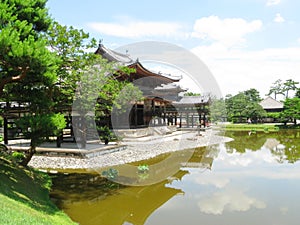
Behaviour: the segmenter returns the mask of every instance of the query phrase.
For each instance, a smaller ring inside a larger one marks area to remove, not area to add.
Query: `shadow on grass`
[[[39,211],[44,212],[48,214],[54,214],[59,211],[57,207],[51,201],[49,198],[49,189],[51,184],[51,180],[49,179],[48,175],[31,169],[22,167],[14,164],[4,158],[0,156],[0,193],[10,198],[23,203]]]

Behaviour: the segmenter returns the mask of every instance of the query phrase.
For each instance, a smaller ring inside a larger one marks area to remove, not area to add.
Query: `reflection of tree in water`
[[[229,131],[225,133],[225,136],[235,139],[231,142],[227,142],[225,146],[230,153],[234,150],[238,152],[243,153],[247,150],[246,149],[254,151],[260,150],[260,149],[264,144],[266,141],[267,137],[266,133],[262,132],[250,133],[247,131]]]
[[[262,132],[250,133],[242,131],[234,131],[226,132],[225,136],[231,137],[235,140],[225,144],[227,151],[231,153],[235,151],[242,153],[245,153],[246,149],[254,151],[260,150],[263,146],[269,149],[270,151],[281,164],[285,161],[289,163],[294,163],[300,159],[300,130],[281,130],[278,132],[272,132],[268,133]],[[267,144],[271,140],[275,143],[270,145]]]
[[[98,174],[88,173],[74,173],[66,174],[60,173],[52,176],[53,185],[54,188],[51,193],[51,197],[55,200],[56,205],[60,208],[62,201],[69,199],[72,199],[72,201],[91,200],[95,198],[95,197],[112,195],[116,193],[118,189],[124,188],[124,186],[120,184],[110,181],[102,177]]]
[[[284,152],[283,150],[286,159],[289,163],[293,163],[299,160],[300,158],[300,131],[298,130],[284,130],[279,133],[281,134],[277,136],[277,140],[283,145],[284,145]]]

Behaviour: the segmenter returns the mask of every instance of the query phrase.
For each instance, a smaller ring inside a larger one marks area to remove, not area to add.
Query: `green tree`
[[[85,146],[87,133],[90,125],[93,124],[92,120],[96,120],[96,124],[101,124],[108,126],[108,119],[114,106],[120,109],[122,102],[129,98],[134,99],[134,95],[141,95],[132,84],[126,96],[116,102],[115,100],[121,90],[126,86],[130,86],[129,81],[120,82],[115,78],[121,74],[128,77],[134,70],[127,67],[121,66],[114,63],[110,63],[99,55],[95,54],[89,50],[97,46],[95,39],[90,39],[88,34],[82,30],[78,30],[72,27],[63,26],[56,22],[54,22],[47,33],[48,42],[51,49],[59,60],[58,81],[54,87],[54,100],[57,109],[65,110],[71,108],[72,104],[80,114],[81,119],[79,120],[81,124],[76,124],[79,122],[73,119],[73,126],[80,138],[81,146],[83,149]],[[95,111],[95,118],[88,115]],[[101,120],[106,120],[103,124]]]
[[[283,84],[281,79],[279,79],[275,81],[270,88],[269,93],[266,95],[270,95],[274,94],[274,97],[276,101],[276,99],[278,94],[284,95],[284,84]]]
[[[54,68],[53,63],[54,59],[52,54],[46,49],[46,41],[41,37],[42,33],[46,31],[51,22],[51,20],[47,13],[45,6],[46,2],[45,0],[26,0],[22,1],[12,0],[6,0],[0,2],[0,22],[1,20],[0,27],[1,32],[0,37],[0,65],[1,69],[0,73],[1,77],[0,84],[0,96],[3,96],[4,88],[7,84],[18,82],[27,78],[27,80],[33,79],[42,80],[46,83],[51,83],[55,78]]]
[[[87,67],[81,78],[77,88],[75,97],[73,103],[73,108],[80,117],[80,123],[72,125],[76,127],[77,137],[80,137],[81,147],[84,148],[86,143],[86,134],[89,128],[96,130],[101,130],[100,127],[103,126],[110,127],[109,121],[113,108],[121,112],[130,103],[140,100],[142,97],[142,92],[132,84],[127,81],[118,81],[116,78],[116,73],[121,73],[125,76],[130,76],[130,72],[134,72],[126,67],[120,67],[116,71],[116,65],[113,63],[108,63],[105,59],[99,58],[93,61],[94,65]],[[96,124],[92,123],[92,127],[88,127],[88,121],[96,121]],[[103,118],[105,118],[104,124],[99,121]],[[93,125],[100,125],[97,127],[93,127]],[[122,91],[126,93],[123,94],[119,93]]]
[[[48,45],[51,50],[56,56],[58,60],[58,67],[57,74],[58,78],[56,82],[53,87],[53,97],[57,107],[63,110],[69,108],[72,104],[78,82],[81,80],[82,76],[85,71],[85,69],[92,65],[98,56],[89,50],[96,47],[96,39],[90,39],[89,34],[81,30],[76,29],[71,26],[70,27],[61,25],[57,22],[53,22],[49,28],[46,35],[45,35],[48,41]]]
[[[267,115],[266,114],[265,110],[258,104],[256,94],[254,96],[250,95],[249,96],[249,91],[247,96],[244,91],[234,96],[227,96],[226,100],[225,101],[228,120],[232,122],[245,122],[247,118],[249,118],[254,121],[256,121],[260,118],[261,118]],[[257,93],[252,90],[251,88],[251,93]]]
[[[22,164],[27,165],[34,153],[36,148],[44,138],[54,134],[64,126],[64,120],[62,115],[53,113],[53,104],[51,100],[51,89],[56,80],[57,60],[54,54],[48,50],[47,40],[43,37],[52,21],[45,6],[46,0],[5,0],[0,3],[0,31],[0,97],[4,100],[8,102],[13,100],[27,104],[28,111],[26,116],[17,121],[27,138],[31,139],[30,147]]]
[[[290,97],[288,95],[289,91],[293,91],[297,90],[297,86],[296,85],[300,83],[292,80],[293,79],[290,79],[286,80],[283,84],[283,92],[285,92],[285,96],[286,98]]]
[[[261,100],[259,91],[253,88],[250,89],[245,91],[244,90],[244,94],[248,97],[251,102],[260,102],[262,99]]]
[[[244,109],[243,109],[241,114],[245,117],[249,118],[253,121],[256,121],[261,118],[266,117],[267,114],[265,110],[263,109],[261,105],[260,105],[256,102],[249,102]]]
[[[234,122],[242,122],[243,120],[242,110],[247,106],[247,100],[246,96],[242,93],[240,93],[234,96],[228,96],[226,97],[230,97],[225,100],[226,106],[227,116],[229,121]]]
[[[224,99],[213,99],[212,102],[211,106],[209,107],[210,113],[210,117],[212,122],[223,121],[226,117],[227,113],[226,112],[226,107]]]
[[[295,96],[296,97],[300,98],[300,88],[297,88]]]
[[[300,117],[300,98],[295,97],[293,98],[289,98],[285,99],[284,104],[284,109],[282,113],[282,117],[286,120],[284,121],[292,120],[295,125],[298,119],[299,121]]]

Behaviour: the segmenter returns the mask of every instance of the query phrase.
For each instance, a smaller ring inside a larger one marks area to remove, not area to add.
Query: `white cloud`
[[[180,24],[173,22],[158,22],[142,21],[126,20],[128,21],[117,23],[107,23],[99,22],[89,23],[88,26],[96,31],[104,34],[118,37],[129,38],[138,38],[158,36],[161,37],[171,37],[177,36],[182,34],[181,30],[182,26]]]
[[[280,13],[277,13],[273,21],[277,23],[281,23],[285,22],[285,19],[282,17]]]
[[[211,196],[207,196],[207,198],[203,199],[201,199],[198,203],[198,208],[199,206],[201,212],[208,214],[218,215],[222,215],[225,210],[228,211],[233,212],[235,211],[240,212],[244,212],[249,210],[252,208],[262,209],[266,207],[266,205],[264,202],[248,196],[243,192],[239,190],[224,190],[226,191],[218,192],[215,193]]]
[[[295,47],[291,48],[272,48],[253,51],[248,51],[245,49],[230,49],[220,43],[214,43],[208,46],[199,46],[191,50],[208,66],[208,67],[216,79],[222,91],[223,95],[230,94],[236,94],[240,91],[243,91],[251,88],[255,88],[260,92],[262,98],[268,92],[270,87],[275,80],[280,79],[284,80],[288,79],[292,79],[299,82],[300,66],[300,48]]]
[[[194,30],[191,37],[198,37],[196,38],[206,39],[214,41],[219,42],[228,47],[234,46],[235,45],[240,44],[246,41],[244,37],[246,34],[254,32],[258,30],[262,27],[262,22],[259,20],[254,20],[249,22],[241,18],[231,18],[221,19],[217,16],[209,16],[211,17],[206,17],[196,20],[194,26]]]
[[[268,0],[266,4],[267,6],[271,6],[280,4],[281,2],[281,0]]]

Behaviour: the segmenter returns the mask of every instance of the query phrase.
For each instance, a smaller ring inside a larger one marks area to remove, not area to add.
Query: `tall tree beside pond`
[[[214,98],[216,99],[212,99],[212,102],[210,108],[209,106],[210,114],[210,118],[212,122],[214,122],[223,121],[226,117],[226,107],[225,100],[223,99],[218,99]]]
[[[251,88],[251,89],[244,91],[244,94],[248,97],[251,102],[260,102],[262,99],[261,100],[259,91],[254,88]]]
[[[0,95],[3,96],[5,86],[9,84],[22,81],[27,78],[27,80],[34,78],[38,81],[41,80],[50,83],[55,79],[55,61],[52,54],[46,49],[46,42],[42,35],[50,25],[51,20],[47,13],[45,6],[46,1],[42,0],[26,0],[22,1],[10,0],[5,1],[1,1],[0,6],[1,13],[0,16],[0,31],[0,64],[1,68]]]
[[[277,99],[277,95],[284,95],[284,85],[281,79],[279,79],[275,81],[270,88],[269,93],[266,95],[270,95],[274,94],[275,101]]]
[[[296,97],[300,98],[300,88],[297,88],[295,96]]]
[[[89,50],[95,48],[97,44],[95,39],[90,39],[89,34],[81,30],[76,29],[71,26],[70,27],[61,25],[57,22],[53,22],[47,31],[46,37],[48,41],[48,45],[51,50],[56,56],[58,60],[57,66],[58,66],[57,74],[58,78],[57,81],[53,87],[53,97],[57,108],[67,108],[71,106],[75,93],[76,88],[78,83],[81,79],[82,75],[87,67],[93,64],[97,57],[98,56]]]
[[[285,98],[289,98],[289,91],[295,91],[297,90],[297,86],[295,86],[299,84],[300,83],[292,80],[293,79],[290,79],[286,80],[283,84],[283,90],[281,91],[285,92]]]
[[[296,97],[292,98],[289,98],[285,99],[284,104],[284,109],[282,113],[281,112],[281,116],[286,122],[292,120],[294,123],[295,125],[297,122],[297,120],[300,120],[300,98]]]
[[[36,147],[42,142],[44,138],[50,135],[54,135],[66,125],[63,116],[53,112],[53,103],[51,97],[51,89],[57,78],[56,73],[58,61],[54,54],[48,50],[47,41],[44,36],[52,22],[46,7],[46,0],[5,0],[0,2],[0,31],[0,74],[1,78],[0,83],[0,98],[4,101],[8,102],[13,101],[27,103],[29,111],[26,116],[17,121],[25,136],[31,140],[30,146],[22,164],[27,165],[35,151]]]
[[[256,121],[260,118],[266,116],[266,112],[263,109],[258,103],[259,99],[260,100],[258,91],[254,89],[250,89],[250,90],[245,91],[238,94],[234,96],[227,96],[226,100],[225,101],[226,105],[227,117],[229,121],[234,122],[246,122],[247,118],[249,118],[254,121]]]
[[[72,124],[76,127],[75,133],[80,137],[81,147],[85,149],[86,139],[86,134],[89,129],[90,128],[99,130],[100,135],[105,134],[102,132],[110,127],[110,118],[113,109],[114,109],[120,112],[128,105],[132,106],[137,101],[142,99],[142,93],[138,88],[128,81],[123,81],[121,82],[116,79],[116,73],[125,73],[122,75],[129,77],[131,71],[126,67],[120,67],[116,72],[116,64],[108,63],[105,59],[99,58],[92,62],[96,64],[89,66],[83,74],[77,88],[73,104],[73,110],[80,114],[81,125],[77,127],[75,123]],[[89,127],[87,122],[93,120],[97,127]]]

